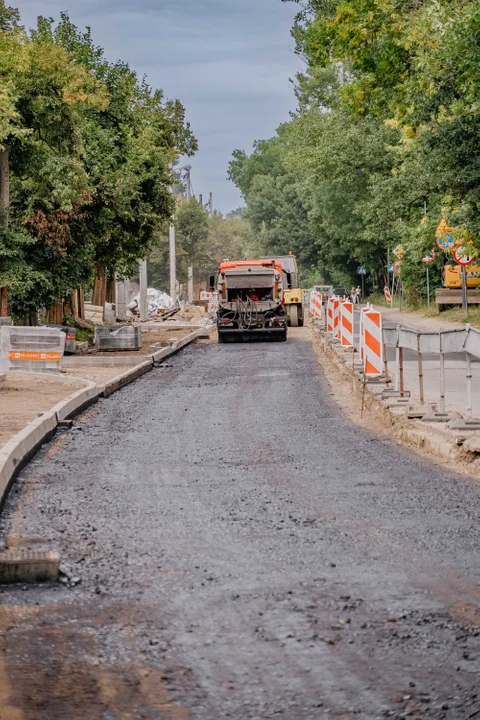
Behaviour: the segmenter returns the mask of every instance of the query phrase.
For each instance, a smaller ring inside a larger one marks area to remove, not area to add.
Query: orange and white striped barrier
[[[333,334],[334,326],[333,302],[333,298],[329,297],[327,303],[327,333]]]
[[[367,306],[361,309],[360,314],[359,337],[359,349],[360,359],[362,363],[364,360],[364,348],[363,327],[363,320],[364,314],[370,310],[373,310],[373,306],[372,308],[369,303]]]
[[[383,367],[383,350],[382,327],[382,317],[380,312],[369,308],[362,315],[362,339],[364,359],[364,372],[366,377],[377,377],[382,375]]]
[[[323,298],[322,294],[315,291],[312,291],[310,298],[310,311],[314,318],[321,318],[322,316],[323,302]]]
[[[334,298],[332,302],[333,302],[333,339],[340,339],[340,301]]]
[[[340,306],[340,338],[342,347],[353,347],[353,332],[354,328],[353,307],[353,303],[345,301]]]

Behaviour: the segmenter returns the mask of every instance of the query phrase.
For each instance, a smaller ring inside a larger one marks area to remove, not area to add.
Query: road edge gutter
[[[62,376],[62,380],[79,382],[85,386],[58,403],[51,409],[27,425],[0,449],[0,511],[1,511],[16,477],[36,454],[44,444],[51,440],[60,422],[73,418],[98,401],[100,397],[108,397],[118,390],[134,381],[154,368],[156,364],[174,355],[203,335],[211,332],[216,327],[213,325],[200,328],[173,344],[172,347],[163,349],[146,358],[144,362],[113,378],[101,387],[88,380],[76,377]],[[34,376],[45,376],[40,373]]]

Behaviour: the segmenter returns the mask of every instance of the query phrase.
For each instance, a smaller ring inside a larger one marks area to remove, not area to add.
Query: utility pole
[[[191,197],[191,166],[185,166],[184,170],[185,170],[186,195],[187,202],[188,201],[190,201]]]
[[[172,222],[169,229],[169,246],[170,268],[170,294],[176,307],[177,296],[176,295],[176,243],[175,226]]]
[[[194,288],[194,270],[192,266],[188,267],[188,283],[187,290],[188,302],[189,304],[193,304]]]
[[[211,217],[213,214],[213,194],[211,191],[209,198],[209,213]]]
[[[147,321],[148,311],[148,295],[147,291],[148,287],[147,274],[147,260],[141,260],[140,263],[140,279],[139,302],[140,318],[141,322]]]
[[[199,204],[202,209],[203,209],[203,194],[199,194]]]

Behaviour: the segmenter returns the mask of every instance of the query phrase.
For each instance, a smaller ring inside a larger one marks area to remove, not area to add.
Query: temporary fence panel
[[[469,328],[465,342],[464,348],[466,352],[480,359],[480,331],[473,328]]]
[[[419,351],[423,354],[440,354],[440,333],[428,333],[422,332],[419,336]]]
[[[464,328],[459,330],[455,330],[443,332],[440,333],[440,348],[442,353],[457,353],[465,351],[465,343],[467,336],[467,332]]]
[[[66,337],[59,329],[33,326],[29,327],[2,325],[0,333],[0,370],[7,371],[13,371],[51,373],[59,373],[64,353]]]
[[[398,346],[405,349],[409,349],[414,351],[418,351],[418,336],[419,334],[417,330],[403,327],[398,327]]]
[[[328,298],[327,305],[327,333],[333,334],[334,328],[334,317],[333,302],[334,304],[333,298]]]
[[[382,375],[383,363],[382,321],[381,313],[377,311],[369,309],[363,315],[363,336],[364,358],[364,371],[366,377],[376,377]]]
[[[340,307],[340,333],[341,345],[344,347],[353,347],[353,331],[354,327],[353,310],[353,303],[349,302],[343,302]]]
[[[385,345],[396,347],[398,343],[398,328],[383,328],[383,341]]]

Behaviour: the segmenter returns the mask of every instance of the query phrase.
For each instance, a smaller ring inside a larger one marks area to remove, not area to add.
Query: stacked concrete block
[[[46,323],[42,326],[45,327],[54,328],[59,330],[64,333],[66,337],[65,348],[65,354],[75,354],[76,350],[76,328],[67,326],[51,324],[52,323]]]
[[[7,317],[9,316],[5,317],[0,317],[0,327],[3,326],[10,326],[12,325],[12,321],[11,317]]]
[[[131,325],[113,326],[97,325],[95,331],[95,345],[98,351],[115,351],[138,350],[141,348],[141,340],[140,327]]]
[[[12,371],[50,373],[59,373],[65,347],[66,335],[58,329],[38,326],[28,327],[2,326],[0,336],[0,371]]]

